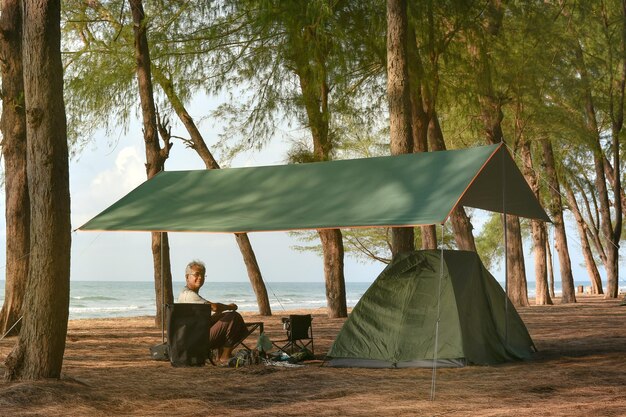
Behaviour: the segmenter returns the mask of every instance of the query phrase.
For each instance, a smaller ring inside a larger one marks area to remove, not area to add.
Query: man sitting
[[[179,303],[205,303],[211,305],[212,314],[210,324],[210,332],[209,349],[218,349],[218,361],[226,364],[232,355],[232,351],[235,345],[243,339],[247,331],[244,321],[240,314],[236,312],[238,307],[235,303],[227,304],[217,303],[209,301],[200,296],[198,293],[205,281],[206,268],[203,262],[195,260],[188,264],[185,271],[186,285],[181,292],[177,301]]]

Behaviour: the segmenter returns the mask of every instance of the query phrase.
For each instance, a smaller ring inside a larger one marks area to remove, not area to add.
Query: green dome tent
[[[347,367],[431,367],[436,359],[437,366],[463,366],[467,364],[487,365],[528,358],[535,349],[531,338],[523,322],[494,277],[486,270],[477,254],[473,252],[445,250],[425,250],[400,255],[380,274],[355,307],[339,333],[328,354],[330,366]],[[438,314],[440,318],[438,337],[436,331]],[[433,355],[437,345],[437,356]]]

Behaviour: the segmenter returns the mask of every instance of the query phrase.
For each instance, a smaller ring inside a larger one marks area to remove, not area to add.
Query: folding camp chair
[[[245,324],[247,328],[247,332],[243,338],[233,347],[237,347],[240,344],[249,350],[252,350],[249,346],[245,344],[245,340],[255,331],[258,329],[259,331],[259,335],[263,333],[264,331],[264,323],[262,322],[247,322],[249,323],[245,323]]]
[[[233,350],[240,345],[251,351],[254,350],[244,342],[250,337],[258,328],[260,336],[264,331],[264,322],[246,322],[245,325],[247,330],[238,342],[233,345]],[[209,357],[211,364],[215,365],[214,358],[217,358],[218,349],[216,348],[209,351]]]
[[[288,353],[292,353],[297,349],[301,350],[306,349],[310,346],[310,350],[314,355],[314,350],[312,326],[312,316],[309,314],[305,315],[291,315],[287,318],[282,318],[283,326],[287,333],[287,339],[274,341],[271,343],[282,351]]]
[[[167,334],[167,341],[169,358],[172,365],[176,367],[183,366],[203,366],[209,357],[209,326],[211,314],[211,305],[207,304],[177,303],[166,306]]]

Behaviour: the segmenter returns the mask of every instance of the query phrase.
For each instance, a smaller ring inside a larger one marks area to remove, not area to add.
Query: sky
[[[72,230],[76,229],[147,179],[144,166],[145,156],[141,126],[138,120],[134,120],[125,134],[121,130],[110,134],[99,133],[70,164],[70,181]],[[150,234],[146,232],[92,232],[74,231],[72,235],[71,280],[120,281],[153,281]],[[207,264],[207,279],[217,281],[248,281],[246,270],[234,236],[229,234],[189,233],[169,233],[173,281],[183,281],[185,265],[192,259],[200,259]],[[324,282],[322,258],[313,252],[297,251],[292,247],[300,242],[283,232],[257,232],[248,234],[265,281],[270,282]],[[284,164],[287,144],[277,138],[261,151],[243,153],[232,161],[232,167]],[[372,282],[385,266],[378,262],[364,263],[346,255],[345,264],[345,280],[351,282]],[[182,142],[175,142],[165,166],[167,170],[203,169],[203,163],[193,150],[186,148]],[[576,233],[571,229],[568,234],[576,280],[587,280]],[[199,127],[205,138],[216,138],[220,128],[206,122]],[[526,247],[525,253],[528,281],[534,281],[531,249]],[[207,102],[196,101],[190,112],[206,113]],[[5,249],[0,249],[0,279],[4,279]],[[187,136],[181,126],[173,123],[172,135]],[[1,244],[5,246],[5,231],[4,216],[0,217]],[[499,281],[505,280],[501,269],[491,271]],[[0,210],[4,211],[4,196],[0,195]],[[475,228],[480,229],[480,217],[474,221]],[[211,140],[206,140],[210,149],[212,144]],[[555,258],[555,271],[559,267]]]

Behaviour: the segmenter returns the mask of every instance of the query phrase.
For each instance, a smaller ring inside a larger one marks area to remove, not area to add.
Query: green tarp
[[[166,171],[145,182],[81,227],[81,230],[240,232],[349,227],[443,224],[455,206],[460,205],[549,221],[548,217],[534,196],[505,147],[499,144],[468,149],[316,163],[214,170]]]
[[[430,250],[401,254],[383,271],[361,298],[340,331],[328,354],[330,366],[379,367],[428,367],[433,365],[436,344],[438,366],[462,366],[466,364],[487,365],[528,358],[534,350],[534,345],[524,324],[512,304],[505,305],[507,298],[502,288],[482,264],[475,252],[444,250]],[[439,334],[436,342],[436,326],[439,313]]]

